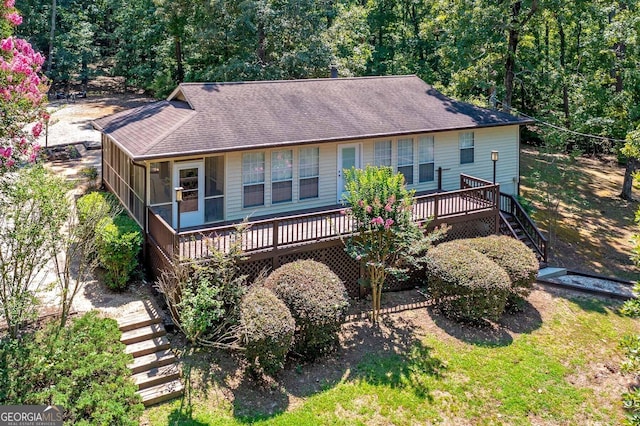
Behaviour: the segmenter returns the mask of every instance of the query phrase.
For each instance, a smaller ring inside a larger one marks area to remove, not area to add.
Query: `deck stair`
[[[537,256],[542,268],[546,267],[548,260],[548,243],[546,238],[540,231],[523,208],[513,196],[501,192],[500,197],[500,234],[509,235],[519,240],[529,247]]]
[[[180,378],[180,369],[175,356],[171,350],[164,326],[156,308],[151,302],[145,301],[144,308],[139,311],[116,319],[122,334],[120,341],[126,345],[125,352],[131,354],[135,359],[127,366],[133,372],[132,379],[138,387],[137,393],[141,396],[144,405],[148,406],[184,395],[184,387]]]

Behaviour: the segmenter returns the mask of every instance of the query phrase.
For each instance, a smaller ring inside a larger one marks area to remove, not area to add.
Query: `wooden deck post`
[[[272,233],[272,250],[273,254],[272,261],[272,270],[277,269],[280,265],[278,251],[279,251],[278,247],[279,243],[279,228],[280,220],[276,218],[273,222]]]
[[[500,184],[495,184],[492,195],[493,199],[493,206],[495,217],[495,227],[494,234],[500,234],[500,188]]]

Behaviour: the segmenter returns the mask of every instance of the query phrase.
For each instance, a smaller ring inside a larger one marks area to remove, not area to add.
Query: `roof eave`
[[[419,134],[424,133],[440,133],[450,131],[458,131],[483,128],[513,126],[519,126],[533,123],[536,121],[529,119],[514,122],[483,124],[469,126],[432,129],[424,129],[396,132],[372,134],[350,136],[320,139],[285,141],[276,143],[266,144],[247,145],[217,149],[211,149],[195,150],[187,152],[173,152],[157,154],[146,154],[130,157],[135,161],[144,161],[161,159],[189,157],[210,154],[218,154],[230,152],[243,151],[301,145],[317,144],[368,139],[376,139]]]

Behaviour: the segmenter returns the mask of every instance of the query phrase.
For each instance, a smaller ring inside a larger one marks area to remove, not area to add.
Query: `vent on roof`
[[[330,74],[331,78],[338,78],[338,69],[337,65],[333,64],[331,65],[330,66]]]

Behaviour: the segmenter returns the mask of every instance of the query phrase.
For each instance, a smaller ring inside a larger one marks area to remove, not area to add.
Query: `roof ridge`
[[[145,154],[149,152],[152,148],[154,148],[165,140],[176,130],[198,115],[199,111],[191,108],[192,113],[176,123],[175,125],[171,127],[163,134],[158,137],[144,152]],[[181,101],[164,101],[170,104],[172,102],[183,102]]]
[[[289,83],[306,83],[313,82],[336,81],[370,80],[379,79],[397,79],[413,77],[419,77],[415,74],[408,74],[404,75],[396,75],[374,76],[363,76],[345,77],[333,78],[329,77],[321,78],[316,78],[285,80],[258,80],[219,82],[183,82],[177,87],[184,86],[209,85],[234,85],[257,84]]]

